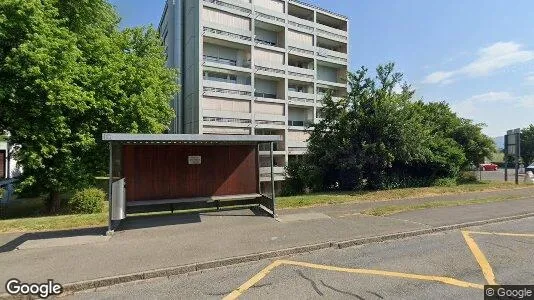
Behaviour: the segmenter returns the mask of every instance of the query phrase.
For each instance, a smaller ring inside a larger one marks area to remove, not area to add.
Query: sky
[[[533,0],[516,0],[512,1],[488,0],[307,0],[307,2],[347,16],[350,21],[350,70],[355,70],[362,66],[373,69],[380,64],[394,62],[398,71],[404,73],[404,80],[416,90],[416,96],[427,101],[445,101],[462,117],[486,124],[484,132],[491,136],[503,136],[508,129],[525,127],[534,123],[534,20],[532,16],[534,4]],[[153,25],[158,26],[165,0],[109,0],[117,9],[122,19],[121,27]]]

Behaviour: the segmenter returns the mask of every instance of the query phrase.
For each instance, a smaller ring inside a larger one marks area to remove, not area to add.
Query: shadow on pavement
[[[105,227],[97,227],[93,228],[87,228],[68,230],[51,231],[43,232],[25,233],[17,237],[1,246],[0,247],[0,253],[12,251],[22,244],[27,241],[34,240],[38,240],[60,238],[72,237],[81,236],[100,236],[105,235],[107,228]]]
[[[205,216],[212,217],[216,216],[227,217],[268,217],[269,215],[264,211],[258,207],[253,207],[246,209],[240,208],[222,208],[216,211],[200,212],[188,213],[182,212],[154,215],[140,215],[130,216],[121,222],[116,231],[125,231],[135,229],[140,229],[158,227],[202,222],[201,216]]]
[[[268,217],[270,216],[258,207],[242,208],[224,208],[214,211],[201,211],[192,213],[184,212],[179,212],[155,215],[138,215],[130,216],[126,219],[120,222],[117,231],[126,231],[134,229],[139,229],[159,227],[174,225],[197,223],[201,223],[201,216],[212,217]],[[27,241],[86,236],[101,236],[106,235],[107,227],[96,227],[94,228],[88,228],[26,233],[16,237],[4,244],[0,246],[0,253],[12,251]]]

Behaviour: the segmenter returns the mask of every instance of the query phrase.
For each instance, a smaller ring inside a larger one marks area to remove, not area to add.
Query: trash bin
[[[112,199],[111,208],[112,212],[111,216],[111,220],[116,221],[122,220],[126,218],[126,212],[125,189],[125,179],[123,178],[114,182],[112,185]]]

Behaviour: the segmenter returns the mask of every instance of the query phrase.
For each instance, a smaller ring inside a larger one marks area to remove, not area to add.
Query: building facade
[[[349,37],[349,22],[347,18],[321,8],[295,0],[167,0],[159,28],[160,34],[166,48],[168,65],[180,71],[181,92],[171,101],[177,115],[171,127],[172,133],[258,135],[280,135],[284,140],[274,146],[275,180],[283,180],[284,167],[289,160],[305,153],[308,139],[307,126],[319,120],[321,116],[322,97],[330,90],[334,97],[344,97],[347,92],[346,76],[348,63]],[[259,158],[262,166],[270,166],[267,148]],[[261,171],[266,181],[270,180],[270,168]]]

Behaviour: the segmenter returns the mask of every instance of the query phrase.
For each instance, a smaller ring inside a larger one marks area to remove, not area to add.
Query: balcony
[[[262,75],[273,76],[280,77],[284,77],[285,73],[285,69],[284,66],[276,66],[274,65],[268,66],[256,63],[254,68],[256,73]]]
[[[268,102],[275,103],[285,103],[285,99],[279,99],[283,97],[278,97],[278,95],[267,93],[259,92],[255,92],[254,95],[256,101]]]
[[[287,66],[288,75],[291,76],[296,77],[295,80],[313,81],[315,77],[315,71],[312,69],[301,68],[292,66]]]
[[[296,17],[289,15],[288,18],[288,24],[296,30],[301,31],[308,33],[314,33],[314,28],[315,24],[311,21],[306,20]]]
[[[299,55],[307,57],[313,58],[314,54],[315,54],[314,49],[312,46],[305,46],[301,45],[297,42],[289,40],[288,45],[288,49],[290,54]]]
[[[316,48],[316,54],[321,58],[322,58],[326,59],[335,63],[341,63],[342,65],[346,65],[348,61],[348,55],[345,53],[330,50],[325,48],[317,47]]]
[[[273,152],[280,152],[284,151],[285,153],[285,145],[282,143],[278,142],[274,142],[273,145]],[[259,147],[260,152],[265,152],[261,154],[268,154],[269,151],[270,153],[270,144],[267,144],[263,143],[265,144],[260,144]],[[265,153],[266,152],[268,153]]]
[[[260,120],[256,120],[255,125],[256,128],[259,129],[285,129],[286,127],[286,122],[284,121],[261,120]]]
[[[345,82],[346,81],[340,80],[337,82],[330,81],[324,80],[317,80],[317,83],[322,86],[329,86],[341,88],[345,88],[347,87],[347,83]]]
[[[308,143],[306,142],[292,141],[288,141],[287,144],[289,149],[293,148],[297,148],[306,149],[308,145]]]
[[[239,43],[244,43],[250,45],[252,41],[252,31],[246,30],[242,30],[234,28],[221,28],[221,24],[213,24],[206,22],[207,23],[203,28],[203,35],[219,39],[225,40],[229,39]]]
[[[220,0],[219,0],[203,0],[204,2],[208,6],[223,10],[227,10],[228,12],[247,15],[251,13],[252,11],[252,5],[249,3],[245,1]]]
[[[273,168],[274,174],[285,174],[285,168],[282,166],[276,166]],[[260,170],[260,174],[270,174],[271,170],[271,168],[269,167],[261,167]]]
[[[315,101],[315,96],[314,94],[291,91],[288,91],[288,96],[289,104],[306,104],[313,105]]]
[[[221,117],[214,117],[204,116],[203,119],[203,125],[207,126],[228,127],[239,127],[246,128],[251,126],[251,120],[249,119],[231,118],[232,117],[227,118]]]
[[[255,119],[259,121],[264,121],[281,122],[285,123],[286,117],[283,115],[268,114],[264,114],[256,113],[255,115]]]
[[[332,39],[346,43],[348,40],[348,33],[345,31],[341,30],[321,24],[316,24],[317,34],[326,38]]]
[[[203,95],[206,96],[222,97],[229,98],[245,99],[250,100],[252,96],[253,89],[251,85],[246,85],[234,83],[222,82],[210,80],[203,80]]]
[[[240,61],[216,57],[204,55],[203,58],[203,62],[204,66],[226,69],[243,72],[250,72],[251,65],[250,60],[244,61]]]
[[[283,14],[256,6],[255,9],[255,19],[265,22],[270,23],[281,26],[285,26],[286,21],[286,17],[285,14]]]
[[[207,109],[203,109],[203,116],[206,117],[211,117],[227,119],[251,120],[252,116],[252,114],[250,113],[233,111],[213,110]]]

